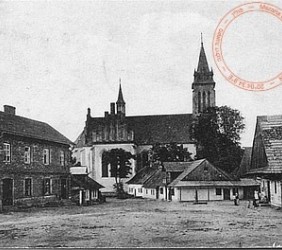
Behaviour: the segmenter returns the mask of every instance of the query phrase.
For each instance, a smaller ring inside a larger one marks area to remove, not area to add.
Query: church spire
[[[123,96],[121,84],[121,79],[119,79],[119,90],[118,99],[116,103],[119,104],[125,104],[125,102],[123,98]]]
[[[205,52],[203,43],[202,32],[201,35],[201,48],[199,58],[197,70],[197,72],[208,72],[210,71],[209,68]]]
[[[125,102],[123,98],[123,95],[121,85],[121,79],[119,79],[119,90],[118,99],[116,103],[117,109],[117,113],[123,117],[125,116]]]
[[[215,83],[213,79],[213,72],[212,68],[210,71],[208,64],[207,59],[204,48],[203,41],[202,32],[201,35],[201,46],[198,64],[197,70],[194,71],[194,80],[192,84],[193,94],[193,115],[197,115],[205,111],[206,108],[215,106]]]

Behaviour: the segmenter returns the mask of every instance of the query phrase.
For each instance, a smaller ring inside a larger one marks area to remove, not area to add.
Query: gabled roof
[[[267,166],[263,167],[263,166],[257,169],[255,168],[250,170],[249,173],[277,173],[282,173],[282,115],[273,115],[269,116],[257,116],[257,128],[256,133],[261,136],[262,146],[264,150],[266,157],[267,162]],[[255,135],[255,140],[257,136],[259,135]],[[254,149],[253,154],[256,153]]]
[[[203,183],[207,182],[208,183],[212,183],[216,182],[221,183],[225,182],[234,181],[234,179],[226,173],[220,169],[214,166],[205,159],[200,159],[202,160],[191,161],[193,162],[187,162],[187,164],[185,170],[174,180],[168,185],[171,186],[184,186],[191,185],[187,183]],[[200,176],[197,177],[197,180],[186,180],[194,171],[195,170],[203,164],[205,164],[209,166],[220,176],[218,180],[206,180]]]
[[[151,175],[151,176],[143,185],[144,188],[156,188],[163,185],[163,180],[165,176],[165,172],[163,171],[161,170],[163,169],[158,169],[158,170]]]
[[[143,184],[159,169],[155,167],[150,167],[148,166],[143,168],[128,181],[125,183],[130,184]]]
[[[188,162],[164,162],[163,165],[166,171],[169,172],[182,172],[189,166],[190,166],[192,161]]]
[[[49,124],[42,122],[19,116],[7,113],[0,111],[0,132],[12,135],[21,136],[25,137],[38,139],[55,142],[68,145],[74,144],[72,142],[52,127]]]
[[[174,186],[190,173],[196,168],[200,165],[206,160],[204,159],[200,159],[202,160],[198,160],[190,162],[185,162],[185,168],[183,172],[173,181],[172,182],[169,186]]]
[[[244,153],[238,170],[237,175],[238,177],[242,176],[248,172],[250,168],[251,161],[252,147],[245,147],[244,149]]]

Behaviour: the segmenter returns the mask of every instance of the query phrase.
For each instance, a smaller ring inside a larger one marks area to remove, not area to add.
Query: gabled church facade
[[[113,192],[113,186],[115,182],[115,178],[111,176],[110,167],[103,162],[103,153],[112,149],[121,148],[137,156],[137,159],[132,160],[132,171],[131,176],[122,180],[124,183],[130,179],[140,169],[145,165],[148,155],[148,151],[155,143],[168,144],[172,142],[183,145],[194,157],[196,153],[196,148],[195,141],[191,138],[190,129],[193,119],[206,108],[211,106],[215,106],[215,83],[213,79],[213,71],[209,68],[202,40],[201,43],[201,49],[197,68],[194,72],[194,80],[192,84],[193,94],[193,113],[161,115],[135,116],[126,116],[126,104],[123,97],[122,88],[120,82],[117,103],[110,103],[110,112],[106,111],[103,117],[92,117],[90,107],[88,110],[84,129],[75,142],[76,145],[73,151],[73,156],[80,165],[86,167],[90,177],[105,187],[103,193]]]

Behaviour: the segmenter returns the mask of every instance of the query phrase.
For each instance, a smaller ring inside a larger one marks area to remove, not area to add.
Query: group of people
[[[259,198],[259,194],[257,190],[255,190],[254,193],[253,202],[252,204],[254,208],[256,208],[260,205],[258,204]],[[234,199],[234,205],[237,206],[239,205],[239,195],[237,192],[234,196],[233,201]],[[251,208],[251,200],[249,200],[248,208]]]

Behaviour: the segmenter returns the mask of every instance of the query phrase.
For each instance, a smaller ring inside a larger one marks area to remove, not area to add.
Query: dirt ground
[[[107,199],[107,203],[85,207],[79,207],[33,208],[28,211],[4,213],[0,214],[0,247],[7,247],[127,247],[231,247],[282,246],[282,211],[268,207],[260,207],[256,209],[247,207],[248,201],[241,201],[239,206],[234,206],[232,201],[214,202],[196,205],[189,203],[183,203],[138,199],[119,200],[115,199]]]

